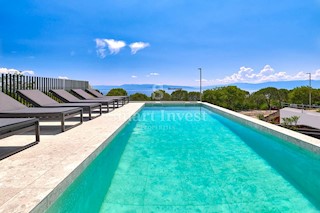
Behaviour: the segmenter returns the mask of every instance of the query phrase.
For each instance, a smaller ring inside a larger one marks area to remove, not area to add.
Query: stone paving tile
[[[38,144],[1,161],[0,162],[0,212],[29,212],[41,201],[48,196],[57,185],[69,175],[86,159],[123,125],[127,120],[143,106],[143,103],[131,103],[122,107],[82,124],[63,133],[57,134],[55,129],[50,134],[50,128],[44,127],[41,136],[41,142]],[[25,144],[26,139],[31,142],[34,141],[34,135],[30,134],[12,136],[1,140],[0,147],[5,146],[11,146]],[[41,125],[48,126],[58,126],[60,122],[41,122]]]

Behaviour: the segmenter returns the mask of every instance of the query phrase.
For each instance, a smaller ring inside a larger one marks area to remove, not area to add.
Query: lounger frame
[[[32,104],[33,106],[38,107],[46,107],[50,108],[61,107],[63,106],[59,106],[57,101],[57,105],[51,105],[53,106],[47,105],[41,105],[37,102],[33,100],[23,93],[23,91],[17,91],[18,95],[20,96],[28,102]],[[102,115],[102,104],[95,106],[69,106],[72,107],[80,107],[85,111],[83,112],[88,112],[89,116],[89,120],[93,119],[92,118],[92,114],[93,110],[99,108],[99,115]],[[52,99],[55,103],[56,101]],[[45,95],[44,92],[43,95]],[[39,92],[41,92],[40,90]],[[49,96],[48,98],[50,98]],[[75,102],[74,104],[76,104]],[[66,105],[65,107],[67,107]]]
[[[110,98],[109,100],[101,98],[97,98],[88,93],[81,89],[73,89],[69,92],[75,96],[80,99],[90,101],[99,101],[97,102],[105,101],[112,102],[113,105],[113,109],[115,109],[115,103],[117,104],[117,108],[119,108],[119,101],[118,99]]]
[[[68,91],[63,90],[62,89],[63,93],[68,93],[68,95],[73,97],[74,98],[79,99],[77,100],[70,100],[66,97],[64,97],[64,95],[60,93],[60,90],[54,90],[50,90],[50,93],[54,96],[59,99],[63,102],[68,103],[100,103],[104,106],[107,106],[107,112],[111,111],[110,110],[109,105],[109,103],[113,101],[102,100],[104,99],[97,100],[82,100],[72,94],[67,92]],[[113,105],[113,110],[114,108],[114,103]]]
[[[68,119],[77,116],[75,115],[80,115],[80,123],[72,126],[69,128],[67,129],[70,129],[83,123],[83,111],[81,108],[77,108],[77,109],[63,112],[55,113],[9,113],[11,112],[5,113],[1,113],[0,111],[0,118],[24,118],[28,117],[31,118],[33,117],[38,118],[42,120],[57,120],[61,122],[61,131],[63,132],[67,130],[65,126],[65,122],[67,118]]]
[[[97,91],[93,89],[86,89],[85,91],[93,96],[97,98],[102,98],[107,97],[114,98],[112,97],[120,99],[122,103],[123,106],[126,102],[126,100],[128,104],[129,102],[129,96],[104,96]]]
[[[40,142],[40,131],[39,120],[37,119],[27,119],[29,120],[22,121],[18,121],[18,122],[14,124],[10,124],[9,126],[5,126],[1,127],[0,125],[0,139],[1,139],[14,135],[22,133],[29,131],[34,130],[35,134],[35,141],[12,151],[0,156],[0,160],[1,160],[19,152],[37,144]],[[15,120],[15,117],[11,119]]]

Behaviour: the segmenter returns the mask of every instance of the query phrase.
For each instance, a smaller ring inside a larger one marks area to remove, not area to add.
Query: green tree
[[[297,87],[291,90],[288,95],[290,104],[291,103],[302,104],[308,104],[309,102],[309,87],[305,86],[301,86],[303,87]]]
[[[107,94],[107,96],[127,96],[127,91],[121,88],[114,88],[110,90]]]
[[[217,89],[207,89],[209,90],[205,90],[203,93],[202,99],[203,101],[215,104],[219,103],[220,99],[219,100],[219,96],[218,92],[219,93]]]
[[[200,92],[189,92],[188,95],[188,100],[191,101],[199,101],[200,99]]]
[[[247,108],[246,104],[246,100],[249,96],[249,92],[242,90],[239,88],[235,86],[227,86],[223,87],[220,87],[209,90],[205,90],[203,96],[203,100],[217,105],[226,108],[234,110],[242,110]]]
[[[130,100],[133,101],[149,101],[150,99],[151,98],[146,95],[141,93],[136,93],[131,95],[130,96]]]
[[[267,105],[265,103],[265,96],[262,94],[253,93],[249,96],[248,100],[249,104],[250,107],[248,108],[253,109],[267,109]]]
[[[303,86],[301,87],[297,87],[291,90],[288,95],[289,97],[289,101],[290,103],[303,104],[309,104],[309,94],[310,88],[307,86]],[[318,89],[313,89],[311,90],[312,98],[312,104],[318,104],[320,101],[320,90]]]
[[[187,101],[188,99],[188,92],[184,90],[177,90],[173,92],[172,92],[171,96],[171,100],[176,101]]]
[[[278,89],[273,87],[269,87],[261,89],[256,92],[255,93],[256,96],[264,97],[265,102],[267,105],[268,109],[270,109],[274,102],[278,100]]]
[[[170,101],[171,99],[171,95],[167,93],[163,90],[158,90],[154,91],[151,95],[151,100],[160,101]]]
[[[284,102],[288,102],[288,98],[289,90],[285,89],[278,89],[278,106],[281,107],[281,103]]]

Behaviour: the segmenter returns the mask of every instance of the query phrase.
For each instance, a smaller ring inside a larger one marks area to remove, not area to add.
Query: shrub
[[[299,121],[300,116],[292,116],[291,119],[292,123],[294,123],[294,125],[297,125],[298,119]]]
[[[264,120],[265,118],[263,114],[261,113],[257,115],[257,118],[260,120]]]

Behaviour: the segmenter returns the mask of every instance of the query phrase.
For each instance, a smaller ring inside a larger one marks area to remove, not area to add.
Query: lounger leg
[[[115,108],[115,101],[113,101],[113,111]]]
[[[63,113],[61,116],[61,131],[64,132],[65,130],[65,117]]]
[[[109,103],[107,103],[107,112],[109,112]]]
[[[40,142],[40,130],[39,121],[37,121],[35,125],[35,132],[36,142]]]
[[[100,115],[102,115],[102,105],[100,105]]]
[[[89,120],[93,119],[92,118],[92,109],[93,108],[89,107]]]
[[[83,110],[81,108],[80,115],[80,122],[82,125],[83,121]]]

